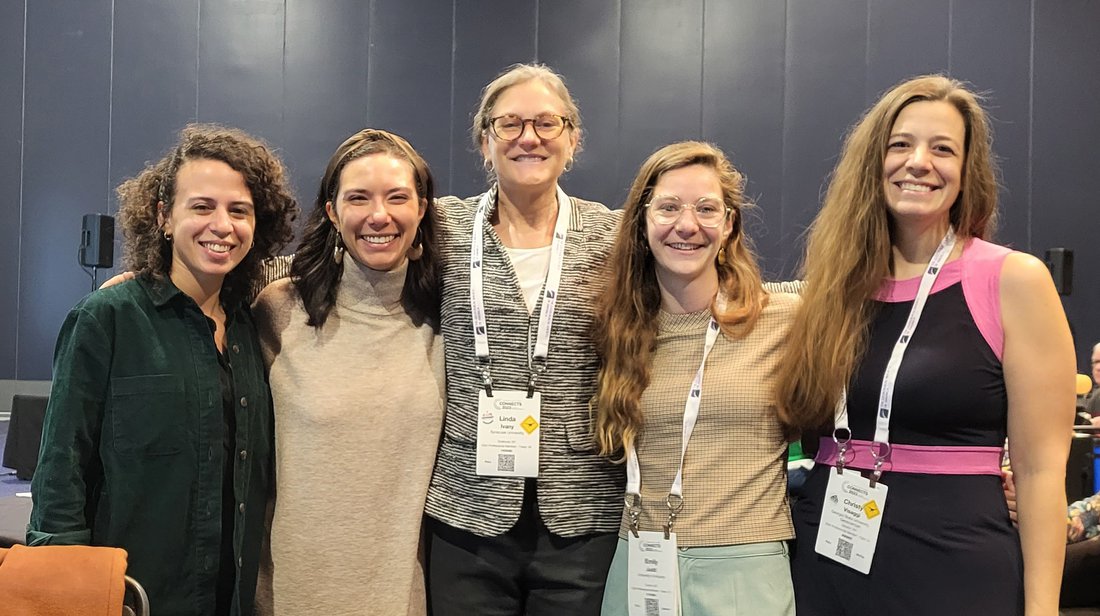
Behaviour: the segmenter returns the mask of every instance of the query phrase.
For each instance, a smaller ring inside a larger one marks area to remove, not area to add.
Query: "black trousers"
[[[599,616],[604,586],[617,541],[617,533],[601,533],[569,538],[556,536],[548,530],[538,513],[533,480],[528,480],[525,490],[523,510],[515,526],[505,534],[493,537],[482,537],[430,519],[429,594],[433,616]]]

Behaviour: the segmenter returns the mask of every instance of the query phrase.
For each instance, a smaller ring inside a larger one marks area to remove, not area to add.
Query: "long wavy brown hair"
[[[730,210],[732,229],[724,243],[724,263],[715,260],[719,281],[719,293],[727,300],[723,311],[712,301],[711,309],[726,336],[737,338],[750,332],[768,300],[762,286],[759,267],[743,229],[743,211],[750,206],[743,195],[744,179],[718,147],[704,142],[686,141],[661,147],[644,162],[634,180],[623,208],[624,216],[618,232],[606,278],[610,282],[600,299],[597,308],[595,339],[603,361],[592,406],[595,410],[595,432],[601,455],[612,457],[620,454],[624,446],[634,442],[644,425],[639,399],[649,383],[649,365],[656,335],[656,322],[661,300],[653,256],[648,246],[645,208],[660,177],[668,171],[699,164],[714,170],[718,176],[725,204]]]
[[[189,124],[180,131],[178,142],[167,155],[118,187],[119,210],[118,215],[123,236],[124,266],[131,271],[161,279],[168,277],[172,261],[172,245],[165,239],[158,217],[158,204],[164,202],[165,216],[174,205],[176,182],[179,170],[185,162],[193,160],[217,160],[225,163],[242,175],[253,200],[255,211],[254,243],[241,263],[225,276],[220,297],[223,302],[247,300],[253,287],[260,279],[263,260],[277,254],[293,237],[293,222],[299,211],[283,164],[270,147],[260,140],[237,129],[210,124]]]
[[[902,108],[919,101],[944,101],[956,107],[966,124],[961,191],[948,215],[959,238],[987,238],[995,225],[998,186],[988,118],[979,103],[979,97],[958,81],[939,75],[925,75],[901,82],[885,93],[850,130],[818,216],[810,227],[802,271],[806,282],[802,306],[795,317],[778,371],[777,396],[780,419],[790,434],[821,429],[831,423],[836,403],[862,357],[874,311],[873,295],[892,270],[893,225],[886,206],[883,176],[888,137]]]

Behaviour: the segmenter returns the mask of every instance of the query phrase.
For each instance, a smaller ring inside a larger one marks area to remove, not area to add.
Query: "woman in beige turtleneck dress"
[[[275,413],[276,497],[271,530],[271,571],[261,581],[259,612],[279,614],[355,614],[418,615],[427,614],[420,525],[443,415],[444,376],[435,265],[432,178],[425,162],[402,137],[369,128],[348,138],[330,159],[302,242],[292,264],[291,277],[269,285],[256,300],[255,314],[270,378]]]

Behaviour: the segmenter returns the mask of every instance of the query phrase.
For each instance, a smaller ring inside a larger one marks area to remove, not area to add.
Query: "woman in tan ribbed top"
[[[271,283],[257,298],[254,311],[269,377],[275,417],[276,493],[270,531],[270,560],[261,568],[256,613],[261,616],[296,616],[301,614],[425,616],[428,612],[423,558],[422,515],[443,418],[444,362],[439,326],[438,276],[432,177],[426,162],[403,138],[383,130],[363,129],[345,140],[330,158],[288,278]]]
[[[659,611],[674,614],[677,600],[684,615],[794,615],[794,601],[785,541],[794,537],[785,490],[786,445],[776,415],[772,393],[778,351],[799,299],[791,293],[767,293],[742,228],[743,179],[720,150],[707,143],[683,142],[660,148],[642,166],[631,188],[613,255],[609,279],[620,282],[607,290],[600,305],[597,338],[604,360],[595,401],[597,438],[603,453],[628,461],[628,487],[619,543],[605,588],[603,616]],[[630,571],[628,551],[648,549],[645,531],[659,531],[648,538],[670,545],[678,566],[679,596],[653,589],[641,571]],[[688,392],[695,393],[696,378],[701,390],[693,409]],[[673,486],[682,463],[682,491]],[[697,413],[693,430],[684,428]]]

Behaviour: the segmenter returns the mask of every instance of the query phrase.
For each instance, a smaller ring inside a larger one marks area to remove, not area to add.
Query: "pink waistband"
[[[926,446],[895,444],[890,446],[890,451],[882,467],[883,472],[920,473],[954,475],[1001,475],[1002,447],[940,446]],[[873,470],[875,461],[870,449],[870,441],[851,440],[845,455],[846,467]],[[815,462],[821,464],[836,465],[837,445],[831,437],[822,437]]]

